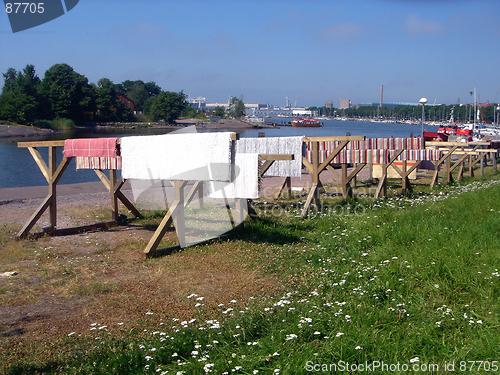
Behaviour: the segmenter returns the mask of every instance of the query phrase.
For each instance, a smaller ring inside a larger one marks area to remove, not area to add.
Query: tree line
[[[100,78],[96,84],[90,83],[85,76],[77,72],[67,64],[55,64],[46,71],[42,80],[37,75],[33,65],[27,65],[21,72],[11,67],[3,74],[4,84],[0,97],[0,119],[16,123],[30,125],[43,122],[43,120],[68,119],[77,123],[88,122],[125,122],[141,120],[162,121],[166,123],[173,123],[185,111],[190,110],[184,93],[164,91],[154,82],[132,81],[128,80],[115,85],[109,78]],[[123,96],[133,101],[136,112],[143,113],[146,118],[135,116],[130,105],[119,97]]]
[[[323,107],[311,107],[308,109],[318,111],[319,115],[330,117],[342,116],[354,118],[360,118],[387,119],[403,121],[420,121],[422,116],[422,106],[399,106],[394,108],[373,106],[360,106],[356,108],[343,109]],[[453,117],[455,122],[474,122],[474,106],[471,104],[463,105],[447,105],[425,106],[425,121],[449,121],[453,111]],[[499,105],[493,105],[485,106],[480,108],[480,122],[487,124],[493,123],[497,115],[495,115],[495,108]],[[477,110],[476,108],[476,123],[477,121]]]

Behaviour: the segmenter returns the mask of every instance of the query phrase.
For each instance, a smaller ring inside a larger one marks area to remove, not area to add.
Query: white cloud
[[[424,20],[420,19],[417,15],[413,14],[407,16],[405,20],[405,28],[407,32],[411,35],[416,35],[427,34],[436,35],[441,34],[444,30],[444,26],[440,22],[432,20]]]
[[[357,37],[363,33],[363,28],[359,25],[355,23],[351,22],[346,23],[338,24],[331,25],[326,27],[321,30],[321,34],[322,34],[324,38],[328,39],[335,38],[350,38]]]

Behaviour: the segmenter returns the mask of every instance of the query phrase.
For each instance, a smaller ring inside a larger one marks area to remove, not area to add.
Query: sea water
[[[62,134],[49,138],[37,138],[31,139],[23,138],[17,139],[11,138],[0,141],[0,188],[34,186],[46,186],[47,182],[27,148],[17,148],[17,141],[50,140],[72,138],[99,137],[121,137],[135,135],[152,135],[168,132],[161,129],[111,129],[107,128],[98,132],[79,131]],[[290,136],[306,136],[310,137],[331,136],[362,135],[368,138],[403,137],[418,136],[421,132],[421,127],[413,125],[371,122],[353,121],[324,120],[320,121],[324,126],[316,128],[299,128],[280,125],[291,120],[275,118],[277,128],[247,129],[242,129],[238,131],[241,137],[258,137],[261,132],[267,137]],[[58,184],[69,184],[85,182],[99,181],[97,175],[91,170],[76,170],[75,160],[73,158]],[[39,151],[44,159],[48,161],[48,147],[40,147]],[[62,147],[58,147],[57,154],[57,163],[62,160]],[[216,131],[224,131],[223,128]]]

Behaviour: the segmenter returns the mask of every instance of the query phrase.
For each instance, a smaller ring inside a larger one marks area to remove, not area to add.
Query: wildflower
[[[344,335],[344,333],[340,332],[339,331],[336,335],[336,337],[340,337]]]
[[[362,347],[358,345],[359,346],[355,347],[355,350],[362,350]]]
[[[314,331],[314,335],[319,335],[322,333],[318,331],[316,331],[315,333]]]
[[[204,369],[205,372],[211,372],[210,368],[214,367],[214,364],[205,364]]]

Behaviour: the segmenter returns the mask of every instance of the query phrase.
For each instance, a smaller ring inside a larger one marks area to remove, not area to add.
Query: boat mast
[[[473,129],[476,129],[476,87],[474,87],[474,113],[473,117],[474,121],[474,125]]]

